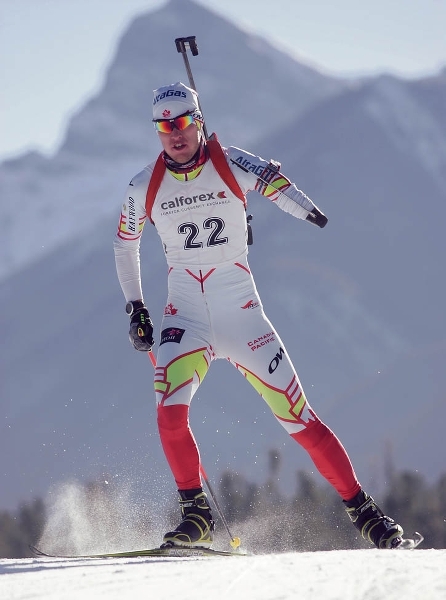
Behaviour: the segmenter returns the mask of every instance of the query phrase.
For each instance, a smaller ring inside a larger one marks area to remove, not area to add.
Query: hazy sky
[[[119,39],[135,16],[165,4],[167,0],[0,0],[0,161],[34,148],[47,153],[54,152],[60,143],[70,115],[99,89]],[[327,72],[342,75],[372,74],[387,72],[406,77],[417,77],[436,72],[446,64],[446,0],[376,0],[372,2],[352,0],[196,0],[211,9],[222,14],[240,26],[251,29],[292,52],[299,58]],[[199,43],[199,31],[183,33],[196,35]]]

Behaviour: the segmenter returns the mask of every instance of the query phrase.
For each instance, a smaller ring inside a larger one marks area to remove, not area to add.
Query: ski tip
[[[43,556],[47,556],[47,555],[36,547],[32,545],[28,545],[29,550],[36,556],[42,557]]]
[[[397,547],[397,549],[406,550],[412,550],[416,548],[423,542],[424,538],[422,534],[418,532],[414,532],[412,538],[402,538],[401,543]]]

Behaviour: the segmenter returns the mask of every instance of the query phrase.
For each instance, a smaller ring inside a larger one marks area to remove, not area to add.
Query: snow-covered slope
[[[260,600],[371,600],[444,600],[446,593],[446,550],[417,550],[413,552],[366,550],[299,553],[228,558],[194,559],[169,559],[151,560],[145,559],[69,560],[47,559],[0,560],[0,596],[6,600],[80,600],[85,598],[115,600],[153,598],[165,600],[180,596],[183,600],[245,598]]]

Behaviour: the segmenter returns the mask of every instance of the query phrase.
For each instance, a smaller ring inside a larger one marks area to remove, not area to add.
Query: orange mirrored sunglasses
[[[190,114],[184,114],[186,115],[181,115],[173,119],[154,120],[154,124],[155,128],[158,132],[167,133],[171,133],[175,128],[181,131],[187,128],[187,127],[195,122],[194,117]]]

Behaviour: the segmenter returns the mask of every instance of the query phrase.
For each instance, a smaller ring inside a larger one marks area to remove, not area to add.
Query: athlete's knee
[[[184,430],[188,428],[189,424],[188,416],[189,412],[189,405],[177,404],[175,405],[159,405],[157,411],[157,421],[159,430],[169,431],[171,432]]]
[[[297,433],[291,435],[291,437],[307,450],[312,450],[316,449],[322,451],[330,445],[335,434],[315,415],[314,415],[312,420],[308,422],[305,428]]]

